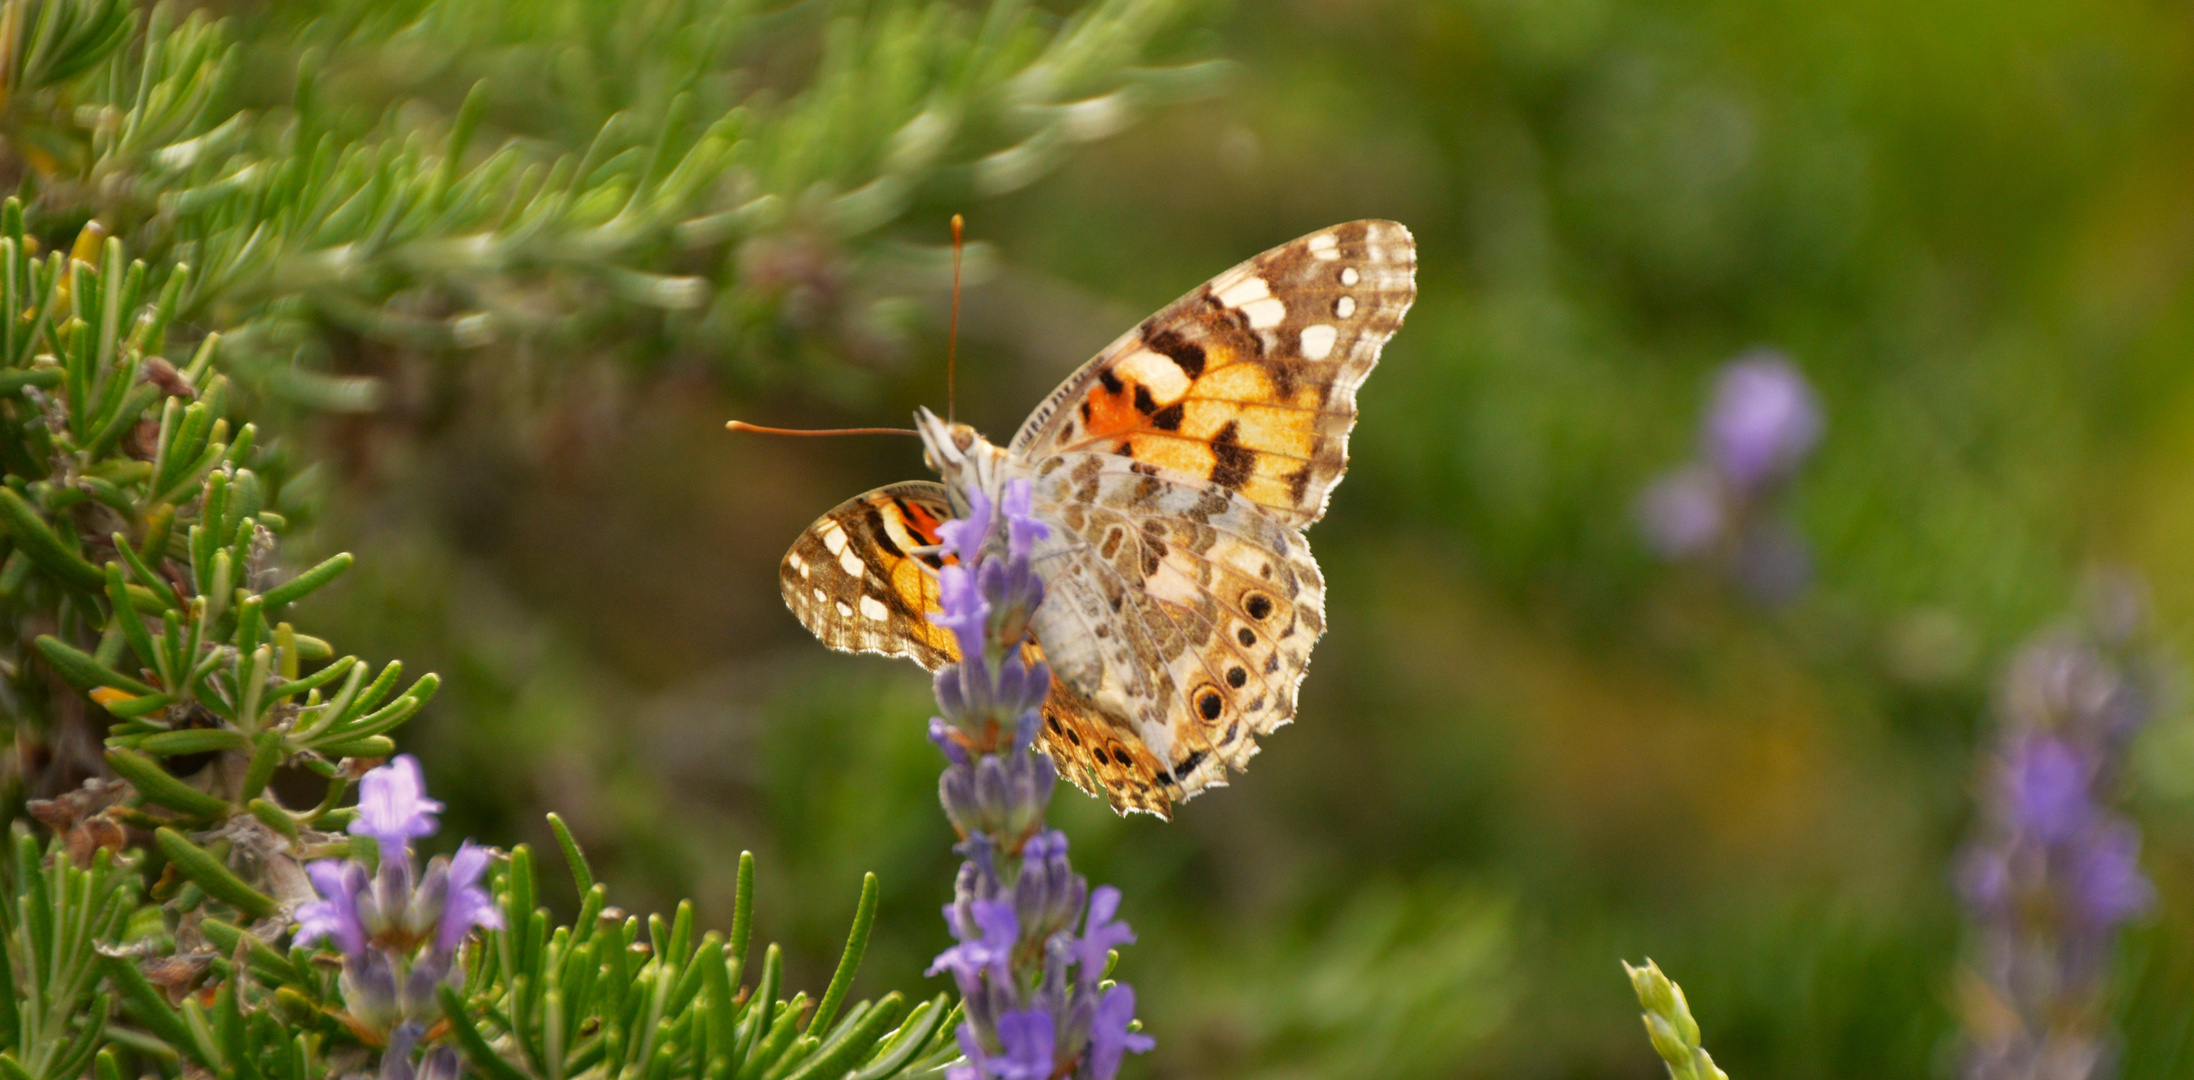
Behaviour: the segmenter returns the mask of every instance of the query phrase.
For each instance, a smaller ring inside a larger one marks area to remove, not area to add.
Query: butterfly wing
[[[932,671],[958,659],[953,635],[926,617],[939,606],[938,583],[933,570],[944,563],[940,554],[919,550],[938,544],[937,527],[952,516],[944,486],[930,482],[907,482],[879,488],[844,502],[818,519],[797,539],[780,564],[780,589],[789,610],[826,645],[842,651],[911,657]]]
[[[834,649],[912,658],[932,671],[959,660],[955,638],[927,617],[941,608],[935,576],[916,563],[938,569],[951,558],[919,549],[938,544],[937,527],[952,516],[943,486],[928,482],[910,482],[880,488],[846,501],[814,522],[795,543],[780,565],[781,592],[790,611],[822,641]],[[1168,793],[1145,780],[1163,770],[1129,723],[1101,712],[1057,679],[1042,710],[1041,742],[1065,777],[1089,793],[1107,798],[1116,808],[1170,816]],[[1029,663],[1045,659],[1033,644],[1025,650]]]
[[[1059,533],[1037,559],[1048,590],[1034,624],[1057,679],[1072,692],[1065,703],[1109,729],[1133,732],[1128,755],[1102,741],[1088,751],[1117,807],[1125,795],[1163,804],[1187,799],[1207,787],[1223,786],[1228,769],[1240,771],[1257,751],[1256,737],[1291,721],[1311,648],[1324,629],[1322,577],[1301,534],[1237,492],[1117,455],[1077,451],[1053,456],[1037,467],[1033,503]]]
[[[1031,463],[1068,450],[1120,454],[1239,493],[1296,528],[1321,518],[1330,492],[1345,471],[1347,438],[1357,416],[1355,393],[1415,299],[1415,247],[1407,228],[1389,221],[1359,221],[1328,228],[1265,252],[1218,276],[1145,321],[1068,378],[1028,419],[1010,448]]]

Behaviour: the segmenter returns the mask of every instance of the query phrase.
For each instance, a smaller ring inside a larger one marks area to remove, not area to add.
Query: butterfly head
[[[917,408],[914,425],[924,444],[925,463],[942,477],[957,509],[966,509],[968,492],[980,490],[993,500],[999,497],[1005,453],[970,426],[944,420],[926,408]]]

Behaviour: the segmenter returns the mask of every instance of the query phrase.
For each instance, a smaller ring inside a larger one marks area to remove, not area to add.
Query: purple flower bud
[[[1023,848],[1023,869],[1014,889],[1017,914],[1026,934],[1039,940],[1046,940],[1059,931],[1068,929],[1083,909],[1087,891],[1086,880],[1073,872],[1067,857],[1068,840],[1058,829],[1035,834]]]
[[[929,738],[945,755],[950,763],[956,767],[967,767],[970,763],[965,749],[951,735],[950,725],[942,717],[932,717],[929,729]],[[939,697],[944,696],[940,685]]]
[[[361,780],[358,812],[348,828],[353,835],[372,836],[380,843],[384,858],[407,849],[411,839],[431,835],[439,829],[435,816],[443,810],[442,803],[425,797],[421,772],[416,758],[408,754],[398,756],[387,764],[367,772]]]
[[[460,1080],[460,1060],[456,1050],[450,1046],[442,1045],[430,1049],[423,1057],[417,1073],[417,1080]]]
[[[1723,368],[1705,429],[1711,459],[1732,486],[1753,494],[1788,477],[1818,443],[1823,427],[1821,409],[1808,382],[1786,357],[1770,350],[1752,351]]]
[[[392,1032],[382,1056],[378,1080],[413,1080],[414,1072],[411,1060],[412,1053],[423,1032],[421,1025],[414,1023],[404,1023]]]
[[[379,949],[368,949],[355,956],[347,956],[339,981],[347,1013],[367,1028],[385,1031],[390,1030],[403,1019],[403,1007],[395,965],[388,953]]]

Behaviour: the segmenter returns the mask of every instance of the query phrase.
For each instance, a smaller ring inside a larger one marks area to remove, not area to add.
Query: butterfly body
[[[957,659],[951,637],[925,618],[937,607],[935,525],[966,510],[973,490],[995,499],[1010,480],[1028,480],[1035,514],[1051,528],[1031,561],[1047,587],[1032,630],[1055,679],[1044,709],[1043,743],[1066,777],[1122,809],[1159,814],[1246,766],[1261,736],[1290,721],[1312,645],[1324,631],[1324,583],[1301,531],[1319,518],[1346,465],[1346,439],[1356,415],[1355,393],[1414,298],[1415,246],[1398,223],[1369,221],[1336,226],[1271,250],[1215,278],[1121,337],[1052,393],[1005,448],[922,410],[916,424],[942,484],[900,483],[850,500],[816,522],[785,557],[780,579],[789,608],[824,642],[836,648],[908,656],[933,669]]]

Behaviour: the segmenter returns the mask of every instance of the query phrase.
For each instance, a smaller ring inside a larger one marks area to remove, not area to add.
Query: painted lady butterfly
[[[1048,588],[1033,629],[1055,679],[1043,712],[1042,742],[1065,777],[1116,807],[1170,817],[1171,807],[1245,767],[1259,736],[1291,721],[1311,648],[1324,629],[1323,580],[1301,532],[1318,519],[1345,469],[1356,392],[1414,299],[1415,248],[1408,230],[1392,221],[1360,221],[1326,229],[1256,256],[1176,301],[1106,348],[1040,405],[1005,449],[924,409],[916,415],[928,462],[946,481],[897,483],[851,499],[819,519],[797,541],[780,565],[783,597],[798,619],[833,649],[911,657],[932,671],[958,659],[952,635],[926,618],[938,608],[938,527],[979,488],[995,499],[1007,479],[1029,479],[1035,512],[1053,531],[1032,559]]]

